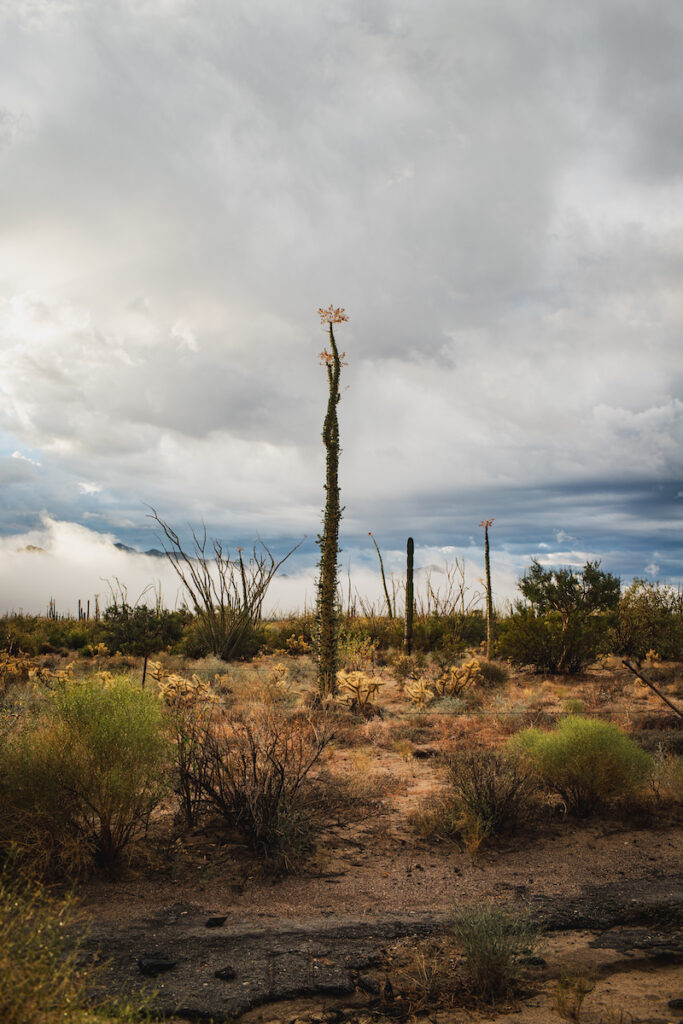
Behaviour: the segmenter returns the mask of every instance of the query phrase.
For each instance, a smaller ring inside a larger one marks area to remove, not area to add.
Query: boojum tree
[[[338,476],[340,448],[337,408],[340,398],[339,381],[345,353],[339,353],[334,335],[333,325],[349,321],[344,309],[331,306],[326,309],[319,308],[321,323],[328,328],[329,346],[320,353],[320,362],[326,368],[328,383],[328,402],[322,433],[326,456],[325,506],[323,512],[323,529],[317,541],[321,549],[317,595],[317,624],[318,689],[321,696],[335,695],[337,688],[338,650],[338,617],[336,609],[340,520],[342,512]]]
[[[489,519],[480,522],[479,526],[484,528],[485,566],[486,588],[486,618],[487,630],[486,653],[487,660],[491,658],[492,651],[493,631],[493,608],[491,582],[489,540],[488,532],[495,520]]]

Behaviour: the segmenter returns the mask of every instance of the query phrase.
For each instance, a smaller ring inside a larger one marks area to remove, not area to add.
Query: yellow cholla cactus
[[[430,703],[435,697],[435,692],[423,677],[405,687],[405,692],[411,702],[418,707],[423,707]]]
[[[480,663],[475,657],[458,666],[450,666],[439,678],[436,683],[436,691],[441,696],[458,696],[482,680],[482,673]]]
[[[107,646],[102,642],[95,645],[89,644],[86,649],[94,657],[105,657],[109,656],[110,652]]]
[[[349,671],[340,670],[337,674],[337,681],[339,690],[338,701],[345,704],[349,707],[366,708],[374,704],[379,691],[383,684],[382,680],[376,676],[370,676],[361,670]]]
[[[214,703],[218,700],[213,693],[209,684],[194,673],[190,680],[178,674],[165,675],[159,686],[159,694],[168,706],[177,710],[192,707],[199,704]]]
[[[292,655],[301,655],[309,653],[312,649],[310,645],[302,634],[297,635],[293,633],[285,640],[285,647],[288,653]]]

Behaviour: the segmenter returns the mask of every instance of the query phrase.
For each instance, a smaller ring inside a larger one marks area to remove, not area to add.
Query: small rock
[[[138,960],[138,966],[141,973],[148,976],[156,976],[157,974],[169,971],[175,967],[177,962],[163,955],[142,956]]]
[[[358,988],[371,995],[378,996],[380,993],[380,985],[373,979],[367,976],[361,975],[357,978]]]
[[[547,961],[543,958],[539,956],[532,955],[521,958],[519,962],[522,964],[530,966],[541,967],[547,966]]]
[[[669,1009],[679,1010],[683,1011],[683,998],[675,998],[668,1001],[667,1005]]]
[[[227,916],[215,916],[208,919],[204,925],[208,928],[217,928],[223,926],[226,920],[227,920]]]
[[[214,975],[217,979],[229,981],[235,979],[236,973],[233,967],[227,964],[226,966],[215,971]]]
[[[323,1018],[326,1024],[339,1024],[339,1022],[345,1019],[347,1015],[345,1011],[338,1007],[330,1007],[323,1013]]]

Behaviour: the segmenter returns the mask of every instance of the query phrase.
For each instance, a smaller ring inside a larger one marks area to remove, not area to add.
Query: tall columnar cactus
[[[489,660],[492,652],[493,634],[493,608],[491,583],[489,541],[488,532],[490,526],[494,523],[494,519],[480,521],[480,527],[484,527],[485,559],[486,595],[486,618],[487,628],[486,656]]]
[[[322,324],[328,326],[330,350],[326,349],[320,354],[321,363],[326,367],[329,388],[327,409],[322,432],[323,443],[326,451],[326,495],[322,533],[318,538],[321,554],[320,558],[317,600],[317,623],[318,688],[320,696],[335,695],[337,688],[338,650],[338,619],[335,606],[337,587],[339,526],[342,512],[338,479],[339,456],[340,452],[337,408],[340,398],[339,379],[345,353],[338,353],[332,325],[348,321],[344,309],[331,306],[327,309],[318,309]]]
[[[408,655],[412,655],[413,633],[414,596],[413,577],[414,543],[413,538],[408,538],[407,543],[406,600],[405,609],[404,651]]]

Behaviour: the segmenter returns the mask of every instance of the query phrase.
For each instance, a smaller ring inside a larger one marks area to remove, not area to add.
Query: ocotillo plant
[[[383,561],[379,547],[372,533],[369,530],[368,534],[371,538],[376,550],[378,557],[383,588],[387,605],[387,612],[389,620],[393,618],[393,614],[392,603],[388,591],[383,563]]]
[[[493,637],[493,612],[491,582],[489,544],[488,531],[490,526],[494,523],[494,519],[480,521],[479,526],[484,528],[485,553],[486,600],[486,613],[487,631],[486,654],[488,660],[491,656]]]
[[[340,398],[339,379],[345,353],[338,353],[332,325],[348,321],[344,309],[331,307],[318,310],[322,324],[328,326],[330,350],[325,349],[320,354],[321,363],[326,367],[329,388],[327,409],[322,432],[322,438],[326,453],[325,507],[323,513],[323,528],[318,540],[320,551],[316,625],[317,629],[318,684],[320,696],[335,695],[337,687],[338,649],[338,624],[335,604],[337,591],[339,526],[342,514],[338,477],[340,447],[337,408]]]
[[[413,631],[414,596],[413,581],[413,571],[414,543],[413,538],[408,538],[407,543],[407,561],[406,584],[405,611],[404,650],[407,655],[412,655]]]

